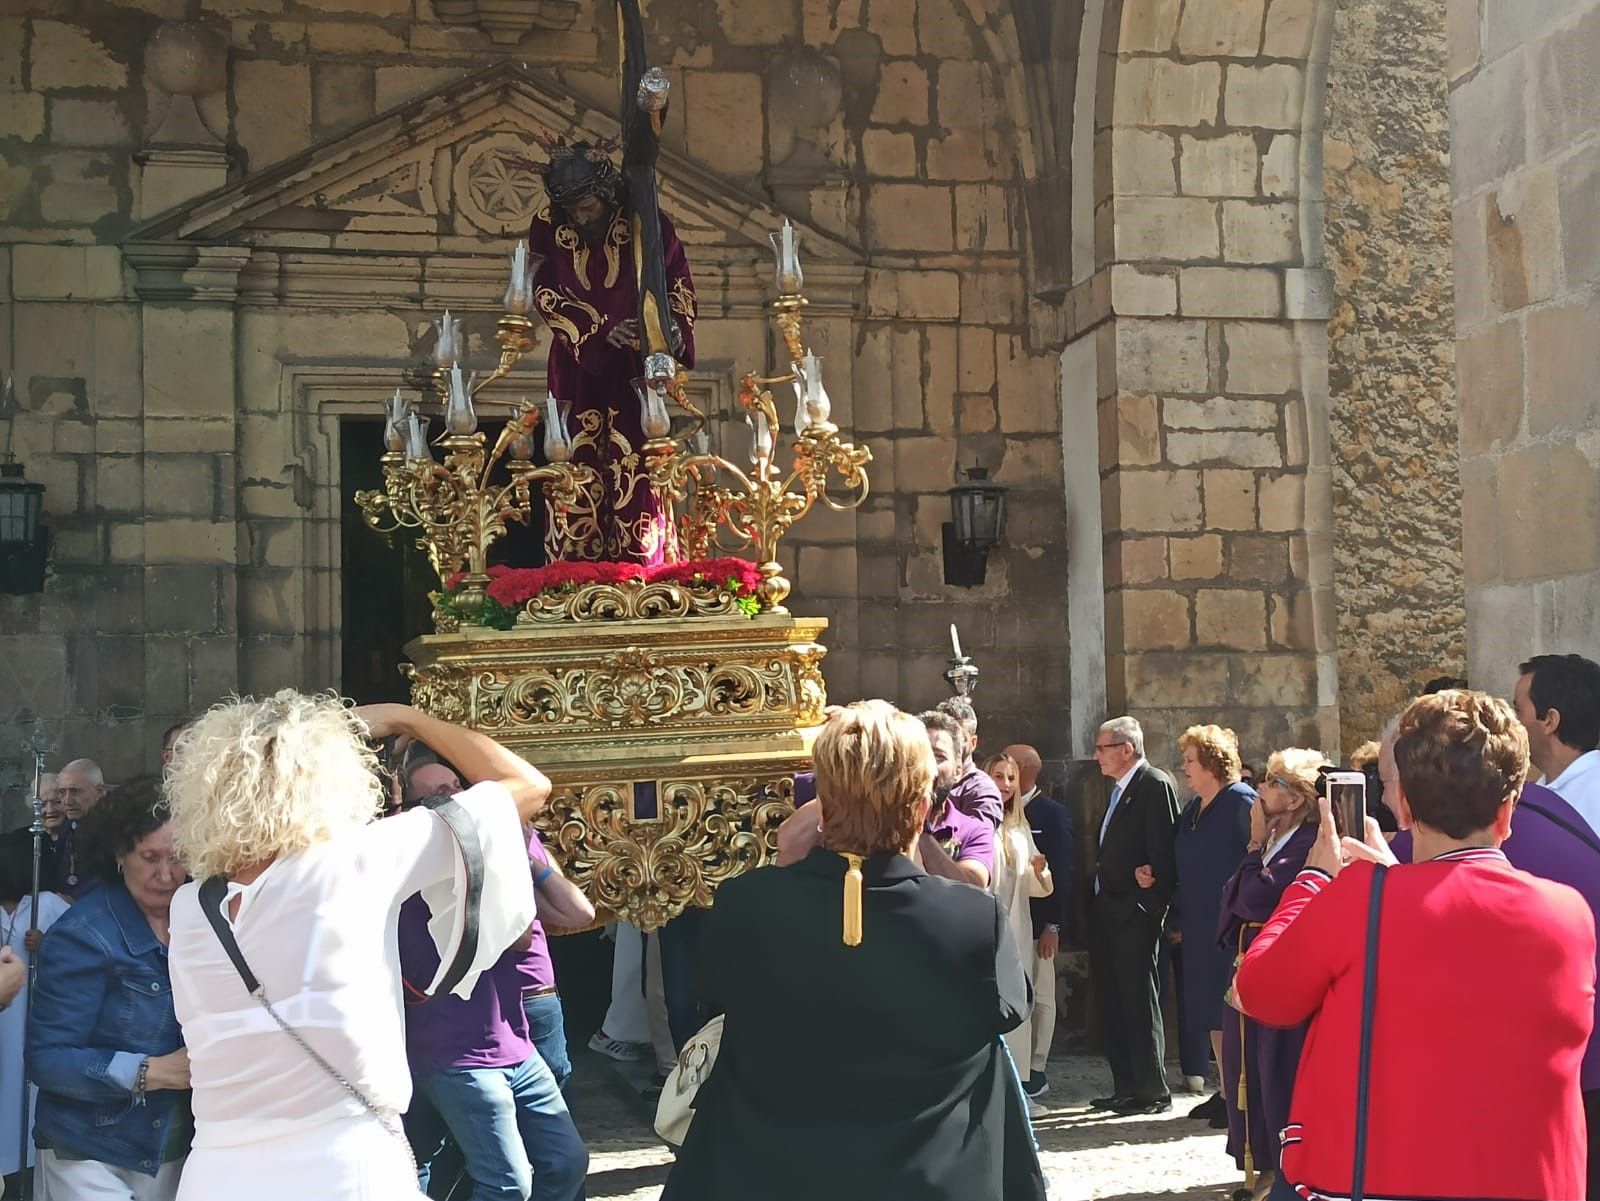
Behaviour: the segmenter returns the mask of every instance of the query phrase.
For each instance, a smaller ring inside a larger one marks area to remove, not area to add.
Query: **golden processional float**
[[[499,364],[485,379],[463,378],[460,321],[444,314],[420,405],[395,392],[386,422],[382,488],[355,496],[367,522],[382,534],[414,530],[442,584],[434,596],[434,628],[405,647],[413,704],[443,719],[485,732],[538,764],[555,786],[538,826],[552,851],[598,909],[652,931],[690,906],[707,906],[718,883],[772,860],[777,827],[793,808],[793,775],[808,765],[810,736],[825,708],[821,637],[827,619],[794,616],[785,605],[792,587],[776,557],[780,539],[819,502],[840,511],[858,506],[867,496],[869,451],[846,440],[832,421],[819,358],[806,348],[801,327],[805,299],[794,231],[787,222],[774,241],[778,297],[771,306],[789,368],[773,376],[743,375],[736,401],[751,432],[750,465],[745,468],[707,449],[707,416],[685,393],[686,376],[668,354],[647,354],[635,389],[641,402],[648,476],[678,537],[678,560],[637,579],[596,564],[526,571],[552,580],[509,613],[492,596],[508,574],[492,575],[487,552],[512,521],[527,522],[539,498],[558,527],[583,513],[603,481],[571,458],[571,441],[555,405],[517,404],[491,447],[477,423],[485,386],[507,376],[534,347],[532,264],[525,244],[518,246],[498,328]],[[780,420],[771,389],[789,385],[795,394],[792,439]],[[534,464],[533,441],[542,425],[545,465]],[[432,413],[442,419],[443,433],[430,445]],[[753,551],[754,558],[710,558],[718,552]],[[778,443],[789,443],[789,466],[779,464]],[[503,629],[481,624],[490,609]]]

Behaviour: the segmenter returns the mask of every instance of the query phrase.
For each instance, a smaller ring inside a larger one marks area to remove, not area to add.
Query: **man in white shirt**
[[[1537,656],[1521,664],[1513,698],[1514,709],[1528,733],[1531,759],[1542,773],[1537,782],[1557,792],[1600,834],[1600,733],[1600,664],[1575,654]]]

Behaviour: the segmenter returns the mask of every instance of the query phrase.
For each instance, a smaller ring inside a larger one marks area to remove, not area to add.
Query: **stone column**
[[[1107,7],[1097,63],[1099,107],[1095,129],[1095,271],[1068,296],[1069,340],[1094,339],[1093,356],[1069,346],[1086,388],[1085,359],[1094,360],[1104,561],[1107,710],[1133,713],[1145,723],[1156,762],[1171,762],[1175,736],[1190,723],[1216,721],[1237,729],[1247,758],[1295,742],[1337,751],[1337,705],[1332,616],[1326,336],[1329,290],[1300,200],[1303,176],[1321,162],[1301,141],[1308,117],[1320,107],[1320,88],[1307,82],[1319,12],[1311,1],[1128,0]]]

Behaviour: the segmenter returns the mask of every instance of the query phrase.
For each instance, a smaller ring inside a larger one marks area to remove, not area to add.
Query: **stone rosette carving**
[[[499,237],[525,235],[534,214],[544,202],[543,189],[533,176],[509,168],[502,155],[524,156],[528,149],[526,137],[517,132],[501,128],[457,147],[452,189],[460,216],[479,230]]]

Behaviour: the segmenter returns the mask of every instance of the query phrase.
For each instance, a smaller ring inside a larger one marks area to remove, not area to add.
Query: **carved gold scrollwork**
[[[601,584],[585,585],[572,592],[541,595],[530,600],[518,617],[518,624],[546,624],[554,622],[639,619],[691,616],[720,616],[738,611],[735,597],[722,589],[662,582],[647,584],[636,580],[615,585]]]
[[[635,821],[630,815],[631,783],[558,785],[538,823],[568,875],[597,905],[649,932],[694,905],[707,906],[716,885],[771,860],[776,854],[776,828],[793,809],[793,779],[786,774],[705,780],[663,780],[658,783],[658,818]]]
[[[469,684],[463,676],[456,672],[432,666],[420,666],[409,663],[402,663],[399,670],[412,681],[412,704],[443,721],[458,724],[466,722],[470,711]]]
[[[476,727],[490,731],[559,726],[568,731],[589,727],[597,730],[634,729],[795,712],[802,723],[819,721],[824,697],[822,678],[814,659],[804,655],[795,663],[778,656],[755,663],[668,662],[660,656],[634,648],[587,665],[552,669],[535,668],[512,672],[492,668],[479,671],[472,679],[473,717]]]
[[[581,704],[591,720],[634,726],[656,723],[679,713],[696,681],[692,671],[667,669],[656,655],[630,649],[617,657],[609,672],[583,672],[575,700]]]

